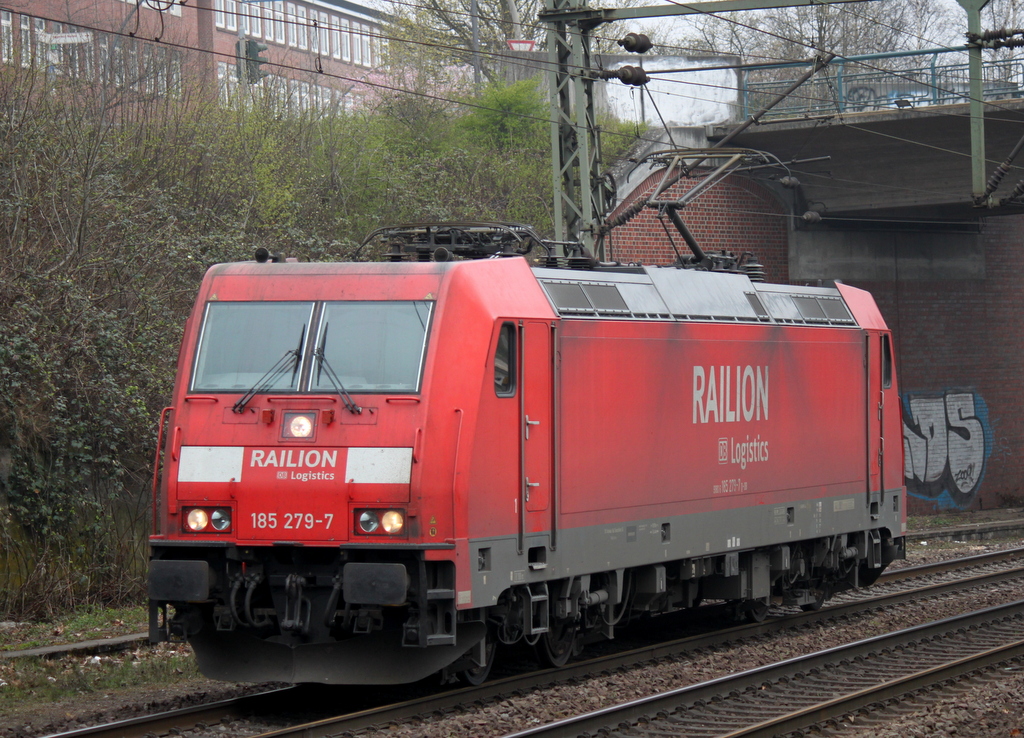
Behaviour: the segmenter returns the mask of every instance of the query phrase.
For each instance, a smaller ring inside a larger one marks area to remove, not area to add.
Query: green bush
[[[203,273],[213,263],[250,258],[257,246],[309,260],[342,260],[354,255],[364,234],[385,223],[433,219],[502,219],[531,223],[542,233],[551,233],[548,113],[534,81],[486,89],[470,108],[410,95],[379,96],[358,113],[285,115],[254,87],[233,107],[210,103],[196,90],[182,89],[177,96],[143,101],[87,86],[59,88],[28,70],[0,67],[0,233],[3,257],[0,266],[0,619],[49,615],[84,605],[137,603],[142,600],[157,418],[170,393],[182,328]]]

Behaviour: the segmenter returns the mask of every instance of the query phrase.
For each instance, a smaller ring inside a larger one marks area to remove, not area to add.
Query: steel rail
[[[737,731],[726,734],[721,738],[772,738],[833,719],[940,683],[955,679],[1024,657],[1024,640],[1019,640],[937,666],[926,669],[810,707]]]
[[[176,730],[180,731],[194,729],[199,723],[214,724],[226,719],[240,718],[284,704],[288,694],[294,691],[297,687],[291,686],[216,702],[168,711],[154,715],[126,719],[49,735],[42,738],[83,738],[87,736],[94,738],[141,738],[154,735],[164,735]]]
[[[654,695],[504,736],[504,738],[570,738],[599,731],[612,735],[619,726],[641,720],[653,722],[652,715],[669,714],[684,706],[722,701],[722,696],[765,689],[767,685],[786,680],[798,680],[809,674],[820,673],[841,662],[870,659],[873,655],[960,631],[976,630],[998,622],[1024,617],[1024,599],[1015,602],[925,624],[757,668],[740,673]],[[775,736],[810,725],[885,698],[886,691],[884,682],[873,695],[864,694],[869,690],[858,690],[846,696],[852,701],[840,705],[840,700],[827,700],[783,716],[777,726],[764,721],[740,730],[716,732],[721,738]],[[952,660],[939,667],[930,667],[888,682],[890,697],[939,682],[951,677],[1021,656],[1024,652],[1024,641],[1015,640],[996,648],[985,648],[968,657]],[[786,717],[792,717],[792,723],[783,722]],[[833,704],[834,711],[825,707]]]
[[[350,732],[366,729],[372,726],[404,721],[421,715],[454,709],[466,704],[491,701],[515,692],[531,690],[558,682],[591,678],[600,673],[742,640],[756,636],[787,630],[893,606],[909,601],[939,596],[960,590],[968,590],[1024,577],[1024,566],[1008,570],[926,586],[839,605],[827,606],[818,611],[796,613],[758,623],[746,624],[578,662],[572,662],[560,669],[549,669],[487,682],[480,686],[457,689],[440,696],[434,695],[391,705],[324,719],[262,734],[255,738],[322,738],[345,731]]]
[[[943,561],[896,569],[887,570],[881,574],[876,583],[895,581],[962,569],[1024,558],[1024,547],[1020,547],[1001,551],[990,552],[967,557],[960,557],[948,559]]]

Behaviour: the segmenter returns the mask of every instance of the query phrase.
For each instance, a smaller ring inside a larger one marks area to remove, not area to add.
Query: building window
[[[225,104],[229,104],[237,88],[237,80],[234,65],[223,62],[218,62],[217,67],[217,71],[219,94],[221,101]]]
[[[226,29],[230,31],[234,31],[238,30],[238,24],[236,0],[225,0]]]
[[[319,28],[320,50],[322,54],[327,55],[331,54],[329,30],[330,28],[329,23],[330,23],[328,14],[324,13],[320,13],[319,20]]]
[[[264,38],[268,41],[274,41],[274,15],[272,5],[270,2],[261,2],[260,4],[263,20]]]
[[[27,67],[31,66],[32,58],[31,25],[31,19],[27,16],[22,15],[20,21],[20,50],[21,66]]]
[[[274,39],[278,44],[284,44],[286,40],[285,31],[285,23],[284,4],[283,0],[275,0],[274,5],[274,24],[275,28]]]
[[[357,65],[362,65],[362,50],[360,24],[353,22],[352,25],[352,62]]]
[[[45,66],[49,64],[49,45],[46,40],[46,20],[41,18],[36,18],[34,21],[34,34],[36,43],[34,53],[34,62],[40,66]]]
[[[168,70],[168,56],[162,48],[158,47],[153,50],[151,57],[151,67],[148,72],[150,79],[150,90],[158,95],[167,95],[169,92],[167,68]]]
[[[351,60],[350,29],[350,25],[348,19],[341,19],[341,47],[342,59],[347,62]]]
[[[225,0],[214,0],[214,11],[215,27],[222,29],[226,27],[224,8],[224,4]]]
[[[317,28],[312,31],[319,36],[319,51],[326,56],[331,56],[331,17],[326,13],[319,13],[319,17],[316,24]],[[316,12],[314,9],[311,16],[316,17]]]
[[[98,62],[100,70],[100,78],[103,84],[107,85],[111,84],[111,61],[109,44],[107,34],[101,35],[97,45],[97,50]]]
[[[296,26],[296,6],[292,3],[287,3],[287,11],[288,43],[289,47],[297,47],[297,38],[298,38]]]
[[[331,16],[330,24],[331,42],[331,56],[335,59],[341,59],[341,45],[340,22],[339,18],[336,16]]]
[[[296,9],[297,14],[298,48],[304,50],[308,50],[309,31],[307,13],[305,6],[297,6]]]
[[[309,46],[312,53],[316,54],[320,54],[318,12],[312,9],[309,13],[309,17],[308,34]]]
[[[249,23],[249,31],[254,38],[260,38],[262,35],[262,18],[261,16],[262,10],[260,2],[255,4],[244,5],[243,8]]]
[[[13,20],[11,11],[0,11],[0,62],[8,63],[13,61],[14,47]]]
[[[363,25],[362,28],[363,32],[362,41],[362,52],[363,64],[367,66],[372,66],[371,55],[371,38],[370,34],[371,30],[369,26]]]

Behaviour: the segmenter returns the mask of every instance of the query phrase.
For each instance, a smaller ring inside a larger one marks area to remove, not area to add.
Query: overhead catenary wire
[[[466,101],[409,89],[393,85],[384,84],[380,82],[338,74],[323,72],[320,76],[341,80],[355,84],[361,84],[369,87],[411,95],[475,109],[494,110],[486,106]],[[154,42],[159,43],[189,51],[207,52],[206,50],[183,44],[176,44],[154,38]],[[312,72],[304,67],[271,62],[270,65],[282,70],[288,70],[306,73]],[[103,33],[117,33],[108,29],[86,26],[78,23],[78,27]],[[551,122],[550,118],[536,116],[520,115],[520,117],[532,119],[547,123]],[[138,35],[122,32],[121,36],[132,38],[140,38]],[[905,139],[900,139],[915,145],[926,145],[921,142]],[[43,18],[56,23],[64,23],[65,21],[52,18]],[[231,56],[222,53],[208,52],[220,56]],[[961,152],[952,152],[962,156]]]

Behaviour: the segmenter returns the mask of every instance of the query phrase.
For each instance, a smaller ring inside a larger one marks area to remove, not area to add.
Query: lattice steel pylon
[[[577,19],[569,20],[552,19],[548,24],[547,41],[550,67],[550,86],[551,138],[555,241],[579,241],[589,247],[593,245],[598,222],[604,215],[607,205],[604,190],[600,183],[600,145],[594,109],[593,89],[594,77],[591,71],[590,25]],[[575,11],[587,8],[584,0],[545,0],[546,12]]]

